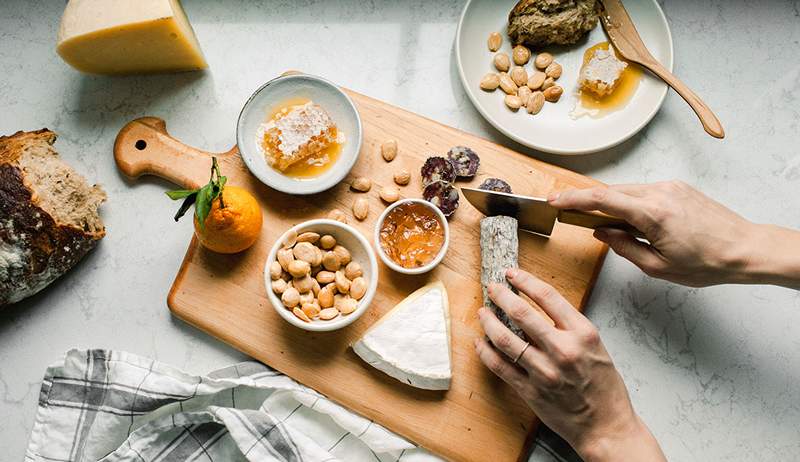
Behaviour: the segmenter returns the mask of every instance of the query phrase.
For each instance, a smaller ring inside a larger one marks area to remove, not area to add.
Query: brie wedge
[[[354,351],[367,363],[402,382],[418,388],[433,390],[449,390],[451,378],[450,315],[446,289],[442,283],[437,281],[429,284],[415,291],[402,301],[371,327],[353,346]]]

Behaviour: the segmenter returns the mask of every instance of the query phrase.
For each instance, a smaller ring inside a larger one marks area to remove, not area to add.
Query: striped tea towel
[[[335,404],[318,393],[255,361],[240,363],[204,376],[194,376],[153,360],[123,352],[100,350],[71,350],[62,361],[49,368],[43,380],[36,417],[26,454],[26,461],[128,461],[132,462],[169,461],[373,461],[432,462],[441,460],[382,427]],[[572,462],[556,455],[557,444],[537,444],[531,460]]]

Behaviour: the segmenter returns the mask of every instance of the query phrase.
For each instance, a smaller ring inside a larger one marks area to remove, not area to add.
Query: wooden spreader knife
[[[521,229],[549,237],[553,231],[556,221],[563,223],[592,229],[603,228],[614,228],[624,230],[640,238],[645,237],[642,233],[624,220],[597,212],[587,212],[575,210],[561,210],[550,205],[546,199],[499,192],[468,188],[461,188],[464,197],[477,209],[486,216],[507,216],[516,218]]]
[[[625,8],[620,0],[599,0],[603,7],[600,17],[603,26],[615,49],[628,61],[637,63],[650,71],[674,89],[691,107],[697,115],[707,133],[716,138],[722,139],[725,135],[722,124],[713,112],[700,98],[680,80],[665,68],[653,57],[644,44]]]

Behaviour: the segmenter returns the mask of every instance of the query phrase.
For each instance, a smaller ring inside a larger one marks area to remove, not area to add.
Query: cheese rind
[[[367,363],[402,382],[418,388],[433,390],[449,390],[452,375],[450,341],[450,323],[449,308],[446,289],[441,282],[434,282],[423,287],[414,292],[396,306],[366,332],[353,346],[354,351]]]
[[[206,68],[207,64],[193,30],[178,0],[70,0],[62,17],[58,38],[57,52],[66,62],[79,71],[98,74],[126,74],[186,71]]]

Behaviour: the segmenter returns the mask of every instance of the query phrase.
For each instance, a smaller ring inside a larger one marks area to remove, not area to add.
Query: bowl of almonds
[[[376,256],[368,241],[354,228],[344,223],[329,219],[315,219],[297,225],[286,231],[274,244],[268,256],[265,267],[265,282],[267,295],[273,307],[280,316],[294,326],[311,331],[332,331],[346,326],[357,320],[368,308],[377,288],[378,268]]]

